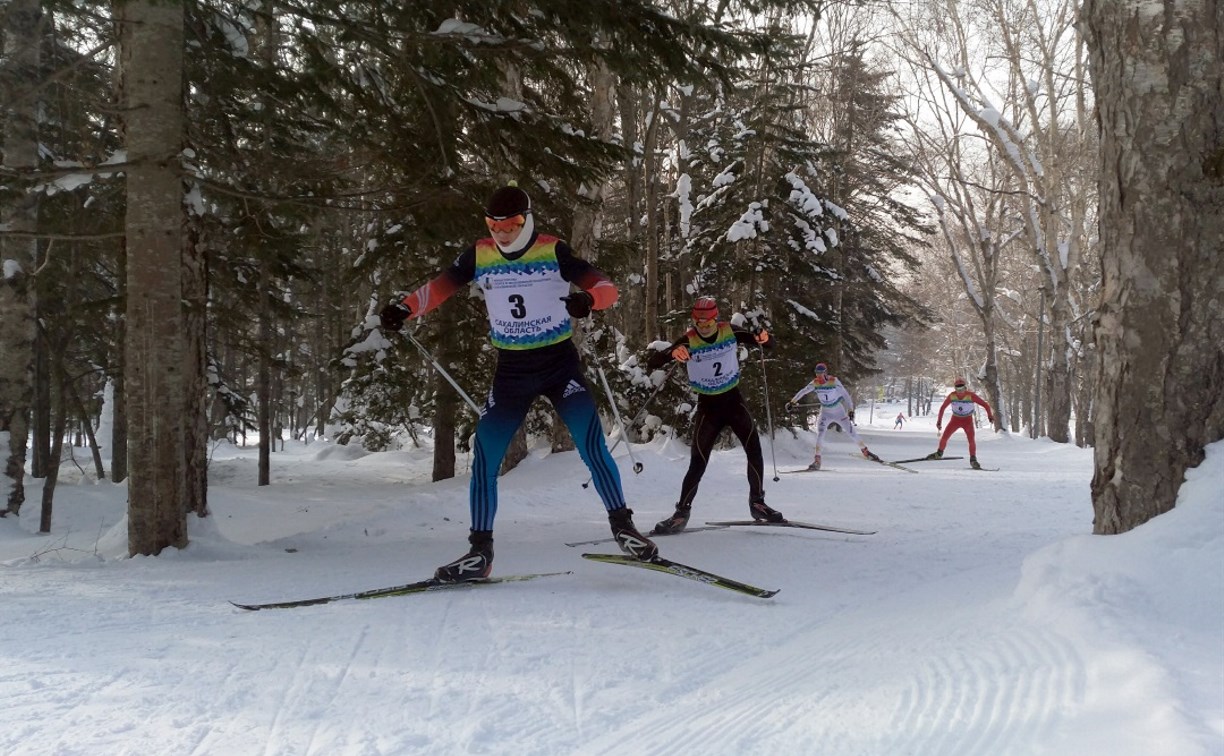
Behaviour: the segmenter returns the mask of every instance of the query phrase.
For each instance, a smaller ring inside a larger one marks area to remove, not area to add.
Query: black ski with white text
[[[279,608],[293,608],[318,605],[345,600],[361,600],[430,592],[455,588],[532,580],[537,578],[573,574],[569,571],[564,572],[536,573],[486,578],[472,581],[456,582],[444,582],[433,578],[402,585],[345,594],[341,594],[305,599],[256,604],[230,603],[239,608],[251,611]]]
[[[773,522],[757,520],[743,520],[741,521],[727,521],[707,522],[708,525],[723,527],[778,527],[807,529],[854,535],[875,535],[877,531],[868,531],[789,520],[782,522]]]
[[[726,528],[719,526],[700,526],[698,527],[687,527],[682,531],[663,533],[658,533],[653,530],[649,533],[649,537],[680,535],[687,533],[704,531],[709,530],[721,530]],[[569,547],[574,547],[592,545],[615,542],[617,540],[613,537],[606,537],[597,539],[575,542],[566,542],[565,545]]]
[[[764,589],[721,576],[707,571],[660,557],[645,561],[623,554],[608,554],[584,553],[581,557],[593,561],[608,564],[616,564],[644,569],[668,574],[758,598],[769,598],[777,594],[778,590]]]
[[[900,464],[931,461],[941,461],[960,460],[965,458],[962,456],[946,456],[938,458],[924,457],[911,459],[899,460],[894,460],[893,464]]]
[[[875,459],[864,457],[860,454],[851,453],[850,456],[853,458],[869,462],[874,462],[879,464],[908,472],[917,474],[919,471],[911,469],[895,462],[891,462],[878,458]]]

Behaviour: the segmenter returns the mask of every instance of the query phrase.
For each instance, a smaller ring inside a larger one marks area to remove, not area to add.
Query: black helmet
[[[485,213],[487,217],[496,220],[508,218],[521,214],[525,215],[531,213],[531,201],[528,195],[513,182],[493,192],[486,205]]]

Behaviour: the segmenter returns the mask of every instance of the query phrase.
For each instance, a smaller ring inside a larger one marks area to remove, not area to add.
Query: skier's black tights
[[[741,443],[747,458],[747,473],[749,485],[749,502],[763,501],[763,456],[759,437],[752,418],[738,387],[719,395],[699,397],[697,410],[694,419],[694,435],[689,467],[683,482],[679,505],[685,507],[691,506],[702,477],[706,469],[711,451],[722,429],[729,426]]]

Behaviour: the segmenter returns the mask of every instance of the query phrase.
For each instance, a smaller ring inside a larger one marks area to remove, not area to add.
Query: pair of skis
[[[761,598],[770,598],[779,591],[763,589],[724,577],[696,568],[659,557],[649,561],[643,561],[624,555],[583,553],[581,557],[597,562],[635,567],[667,573],[710,585]],[[652,533],[653,536],[674,535],[709,530],[718,530],[735,527],[780,527],[808,529],[859,535],[871,535],[876,532],[794,521],[774,522],[751,520],[707,522],[705,526],[693,527],[674,533]],[[606,538],[590,541],[573,542],[565,544],[570,547],[610,542],[614,538]]]
[[[522,582],[538,578],[573,574],[566,572],[535,573],[487,578],[475,581],[447,582],[431,579],[401,585],[358,592],[287,601],[266,603],[246,603],[230,602],[236,607],[251,611],[267,609],[290,608],[320,605],[345,600],[362,600],[463,588],[469,588],[508,582]],[[779,590],[764,589],[694,567],[660,557],[647,561],[620,554],[583,553],[582,558],[599,563],[621,565],[666,573],[712,586],[759,598],[771,598]],[[817,530],[858,535],[871,535],[877,532],[792,521],[777,523],[750,520],[711,522],[703,527],[689,528],[682,532],[723,529],[731,527],[784,527]],[[612,542],[613,537],[595,540],[566,543],[570,547]]]
[[[352,593],[288,601],[253,604],[229,602],[235,606],[245,610],[256,611],[266,609],[307,607],[345,600],[362,600],[414,594],[457,588],[472,587],[509,582],[521,582],[543,577],[548,577],[572,574],[570,571],[564,572],[536,573],[487,578],[473,581],[455,582],[447,582],[431,579],[400,585]]]
[[[962,456],[946,456],[934,459],[926,457],[896,461],[895,464],[899,464],[929,461],[939,461],[960,460],[965,458]],[[968,468],[975,471],[997,471],[1001,468],[986,468],[978,466]]]
[[[707,521],[705,526],[689,527],[677,532],[667,533],[651,531],[651,537],[669,536],[711,530],[722,530],[732,527],[779,527],[816,530],[838,533],[857,535],[874,535],[877,531],[869,531],[796,521],[772,522],[752,520],[739,520],[735,521]],[[612,542],[616,539],[610,537],[574,542],[568,542],[564,545],[572,547],[603,544]]]
[[[933,459],[926,457],[893,461],[884,460],[879,458],[872,458],[864,457],[859,454],[850,453],[851,458],[860,459],[865,461],[874,462],[897,469],[912,473],[920,472],[902,465],[910,463],[932,461],[947,461],[965,459],[960,456],[942,457],[938,459]],[[816,472],[820,471],[809,468],[801,468],[793,470],[782,470],[781,473],[788,474]],[[980,471],[997,471],[998,468],[979,468],[969,468]]]
[[[247,603],[229,602],[238,608],[251,611],[312,606],[347,600],[362,600],[454,589],[476,587],[508,582],[522,582],[539,578],[573,574],[567,572],[532,573],[459,582],[446,582],[430,579],[402,585],[359,592],[288,601],[264,603]],[[585,553],[581,557],[595,562],[636,567],[669,574],[758,598],[770,598],[779,591],[760,588],[697,568],[660,557],[645,561],[622,554],[607,554]]]
[[[916,473],[919,471],[902,466],[901,462],[911,462],[920,460],[903,460],[899,462],[895,462],[887,461],[877,457],[873,458],[851,453],[850,457],[865,461],[878,463],[882,465],[888,466],[911,473]],[[783,470],[778,472],[785,474],[811,473],[824,471],[818,468],[816,469],[809,467],[790,470]]]

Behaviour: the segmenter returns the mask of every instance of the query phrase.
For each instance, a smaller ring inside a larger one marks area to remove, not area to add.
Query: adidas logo
[[[564,390],[562,398],[566,398],[574,394],[585,391],[585,387],[577,381],[573,379],[571,379]]]

